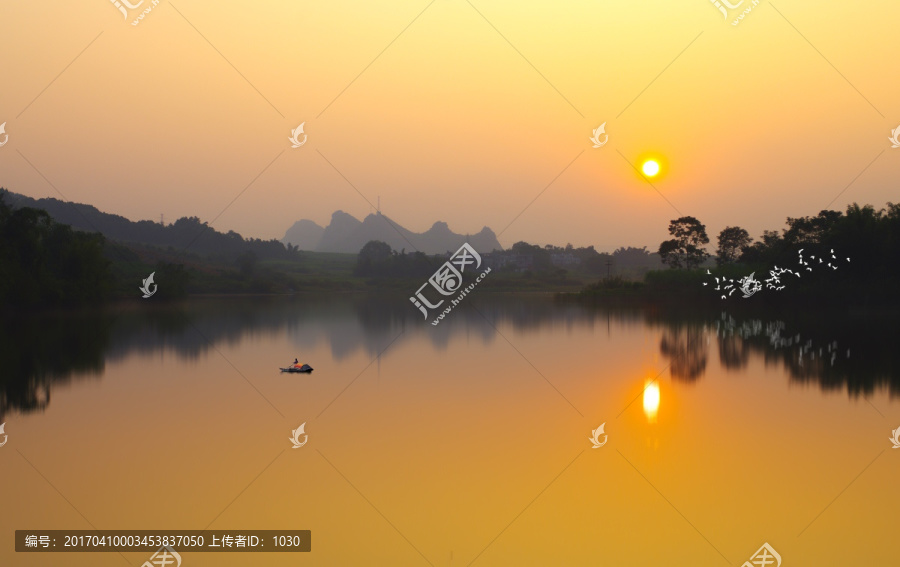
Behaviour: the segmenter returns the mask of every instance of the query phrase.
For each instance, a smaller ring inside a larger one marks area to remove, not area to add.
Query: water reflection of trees
[[[109,328],[110,318],[102,315],[70,314],[62,315],[21,316],[4,318],[0,332],[0,423],[5,422],[4,415],[11,410],[27,412],[43,410],[50,402],[51,385],[68,381],[74,375],[99,377],[104,367],[103,353],[109,342]]]
[[[708,356],[707,333],[705,327],[693,325],[674,325],[664,329],[660,344],[660,353],[670,360],[669,370],[673,378],[690,381],[700,378],[706,370]]]
[[[660,353],[670,361],[670,372],[673,378],[690,381],[699,379],[705,372],[709,346],[714,340],[721,366],[729,372],[743,371],[756,356],[767,366],[782,366],[794,382],[816,384],[823,390],[846,390],[851,395],[870,394],[879,388],[887,388],[892,395],[900,394],[900,357],[895,345],[895,317],[874,313],[846,313],[822,310],[787,314],[761,311],[747,312],[733,316],[727,313],[680,306],[669,306],[664,308],[644,309],[645,320],[648,324],[661,327]]]
[[[762,358],[766,365],[781,365],[787,370],[793,382],[816,384],[823,390],[847,390],[851,395],[868,394],[881,387],[887,387],[892,395],[900,394],[900,368],[896,346],[895,321],[875,314],[838,316],[834,318],[815,316],[804,322],[799,323],[776,320],[749,319],[737,320],[724,313],[715,324],[723,366],[730,369],[744,368],[752,353]],[[727,358],[721,354],[727,350]]]
[[[195,361],[216,345],[235,344],[248,337],[287,335],[301,353],[325,342],[337,361],[361,351],[373,358],[396,338],[395,345],[424,336],[437,350],[444,350],[452,338],[461,335],[489,344],[499,339],[498,331],[511,327],[518,333],[565,331],[580,327],[607,329],[610,324],[648,327],[660,331],[659,349],[674,380],[698,381],[708,369],[710,351],[717,351],[720,363],[728,372],[745,370],[754,358],[786,368],[793,381],[817,384],[824,390],[845,389],[854,396],[887,386],[892,394],[900,394],[900,354],[894,344],[893,319],[818,313],[728,315],[694,306],[638,303],[591,305],[544,296],[487,294],[469,296],[438,327],[429,324],[404,296],[375,297],[362,295],[298,296],[294,298],[194,299],[181,304],[164,305],[139,302],[92,313],[47,314],[4,320],[0,333],[0,423],[7,411],[40,411],[48,405],[52,386],[69,380],[103,375],[105,363],[137,354],[149,355],[162,352]]]

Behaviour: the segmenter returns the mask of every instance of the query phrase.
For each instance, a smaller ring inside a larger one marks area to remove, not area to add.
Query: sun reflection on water
[[[654,381],[646,386],[643,393],[643,409],[649,423],[654,423],[656,422],[660,401],[660,392],[658,383]]]

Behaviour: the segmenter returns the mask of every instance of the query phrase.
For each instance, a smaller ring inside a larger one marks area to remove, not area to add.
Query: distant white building
[[[564,252],[560,253],[550,253],[550,261],[552,265],[559,267],[569,267],[576,266],[581,264],[581,259],[568,252]]]
[[[493,253],[488,253],[483,255],[486,266],[495,269],[499,269],[508,266],[514,267],[515,271],[520,272],[533,269],[533,255],[529,254]]]

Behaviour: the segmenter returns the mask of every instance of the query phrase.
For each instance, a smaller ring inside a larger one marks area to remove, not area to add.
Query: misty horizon
[[[337,215],[344,214],[360,222],[373,218],[383,217],[403,229],[418,235],[422,235],[437,227],[444,225],[457,235],[476,235],[487,231],[499,241],[500,239],[493,227],[486,225],[477,231],[465,232],[457,232],[445,221],[439,219],[430,224],[424,231],[413,231],[403,223],[381,211],[377,211],[364,215],[361,219],[352,214],[339,209],[332,213],[328,223],[322,225],[309,218],[300,218],[295,221],[283,231],[280,237],[264,238],[256,234],[238,233],[245,238],[255,238],[265,240],[277,240],[285,244],[289,242],[288,235],[291,229],[303,222],[315,223],[318,228],[326,229]],[[20,195],[38,200],[43,199],[54,199],[63,203],[91,206],[103,213],[122,217],[132,222],[146,221],[168,226],[180,219],[196,217],[200,219],[201,224],[210,222],[196,215],[190,214],[174,219],[166,219],[164,214],[157,220],[151,218],[133,219],[114,211],[104,210],[91,203],[80,203],[68,201],[51,196],[36,198],[12,190],[7,187],[0,187],[9,191],[13,195]],[[551,246],[564,247],[570,243],[577,248],[593,246],[599,253],[611,253],[620,248],[646,248],[648,252],[655,253],[659,246],[659,242],[641,243],[634,243],[622,242],[605,249],[599,247],[594,243],[576,244],[569,239],[564,242],[528,242],[541,246]],[[784,230],[785,223],[783,219],[781,226],[764,228],[764,230]],[[707,232],[711,235],[717,234],[719,230],[710,228],[707,223]],[[515,242],[504,245],[500,242],[503,250],[509,250]],[[222,233],[226,232],[223,228],[210,224],[209,226]],[[876,204],[865,203],[860,206],[873,205],[876,211],[883,207]],[[755,240],[759,240],[762,235],[762,230],[759,235],[750,235]],[[745,226],[738,222],[726,226]],[[809,213],[809,216],[815,216],[819,211]],[[315,251],[308,248],[300,247],[301,250]],[[403,246],[393,247],[399,252]],[[413,252],[413,248],[409,247],[406,252]],[[481,252],[490,252],[490,249],[482,249]],[[665,239],[664,235],[660,237],[660,242]],[[889,200],[884,206],[890,205]],[[664,226],[662,233],[666,233]]]

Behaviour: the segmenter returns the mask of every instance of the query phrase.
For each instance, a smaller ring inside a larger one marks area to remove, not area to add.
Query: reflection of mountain
[[[437,222],[425,233],[416,233],[404,228],[394,221],[380,213],[368,215],[362,222],[342,211],[336,211],[333,215],[330,224],[324,228],[309,220],[301,220],[289,228],[281,242],[298,246],[303,250],[312,250],[322,252],[358,253],[365,244],[372,240],[378,240],[388,243],[393,249],[398,251],[405,249],[409,252],[416,250],[429,254],[438,254],[455,251],[466,241],[480,252],[488,252],[503,249],[492,230],[485,226],[479,233],[472,235],[463,235],[452,232],[445,222]]]
[[[711,350],[717,350],[723,369],[740,372],[754,357],[785,367],[794,381],[818,383],[822,389],[847,389],[850,394],[870,393],[883,386],[900,395],[900,354],[895,346],[894,322],[889,319],[832,316],[818,320],[796,315],[790,325],[778,320],[767,324],[756,318],[738,322],[730,316],[685,306],[635,305],[590,306],[570,301],[556,301],[545,295],[502,295],[486,293],[471,296],[437,327],[427,324],[405,296],[297,296],[292,298],[194,299],[182,305],[118,306],[99,313],[36,316],[3,321],[0,330],[0,423],[8,410],[33,411],[45,408],[53,385],[79,377],[101,376],[106,362],[119,360],[134,354],[174,353],[177,357],[195,360],[218,344],[239,342],[249,336],[288,334],[300,353],[326,343],[337,361],[360,352],[373,359],[396,337],[396,345],[424,338],[439,350],[444,350],[452,337],[462,335],[490,344],[499,339],[496,328],[511,327],[522,333],[607,325],[607,320],[659,329],[661,354],[671,362],[669,373],[675,380],[699,380],[706,370]]]

